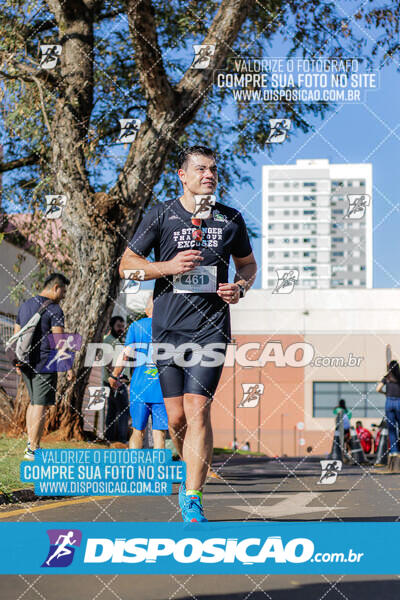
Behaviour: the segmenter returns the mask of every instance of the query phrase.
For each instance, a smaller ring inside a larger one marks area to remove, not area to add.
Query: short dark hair
[[[44,282],[44,289],[52,287],[57,284],[60,286],[66,286],[70,284],[70,280],[64,275],[61,273],[54,272],[47,277]]]
[[[198,145],[195,145],[183,148],[179,153],[178,160],[178,170],[186,167],[189,156],[197,154],[205,156],[214,158],[216,161],[216,156],[214,151],[210,148],[206,146]]]
[[[113,328],[116,322],[119,321],[125,321],[123,317],[118,315],[114,316],[110,319],[110,327]]]

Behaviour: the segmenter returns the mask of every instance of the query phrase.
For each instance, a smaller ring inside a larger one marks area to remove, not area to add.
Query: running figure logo
[[[129,144],[134,142],[138,131],[140,129],[141,121],[140,119],[127,118],[129,119],[119,119],[121,130],[118,138],[116,142],[117,143]]]
[[[287,294],[292,292],[296,283],[299,278],[299,271],[296,269],[276,269],[276,272],[278,279],[276,286],[271,293]]]
[[[264,390],[264,384],[257,383],[255,384],[248,384],[242,383],[243,395],[242,399],[238,406],[238,407],[242,407],[251,408],[258,406],[260,400]]]
[[[321,473],[320,480],[316,483],[321,484],[325,484],[329,485],[335,483],[337,478],[338,473],[342,470],[342,462],[339,460],[321,460],[320,462],[322,471]]]
[[[206,219],[210,218],[212,207],[216,204],[216,199],[215,195],[194,195],[195,203],[195,209],[191,218]]]
[[[110,388],[105,386],[99,387],[93,386],[89,386],[89,399],[87,407],[87,410],[91,410],[98,411],[103,409],[105,404],[106,399],[109,397],[110,392]]]
[[[63,209],[66,204],[67,199],[65,195],[46,195],[46,202],[47,204],[45,214],[46,219],[59,219],[62,215]]]
[[[145,270],[140,269],[138,270],[124,270],[124,282],[123,287],[121,291],[123,293],[134,294],[138,292],[140,288],[140,281],[143,281],[145,277]]]
[[[55,68],[58,62],[59,56],[61,55],[62,47],[61,45],[40,45],[40,54],[41,52],[40,67],[49,70]]]
[[[196,69],[204,69],[209,67],[211,59],[215,52],[215,45],[210,44],[208,45],[193,45],[195,56],[191,68]]]
[[[267,143],[281,143],[285,141],[287,137],[289,130],[291,126],[291,119],[273,119],[269,119],[270,131],[267,139]]]
[[[348,211],[344,218],[349,219],[360,219],[364,217],[366,211],[366,207],[370,205],[370,196],[366,194],[362,195],[352,194],[347,194],[348,206]]]
[[[46,363],[44,366],[46,372],[63,372],[72,368],[75,352],[81,348],[82,338],[80,334],[64,333],[56,333],[54,334],[49,334],[48,338],[50,347],[50,352]]]
[[[80,546],[82,538],[82,532],[79,530],[65,530],[56,529],[52,530],[48,530],[47,533],[49,537],[50,545],[49,551],[47,557],[41,567],[51,567],[56,568],[69,566],[72,562],[76,548]]]

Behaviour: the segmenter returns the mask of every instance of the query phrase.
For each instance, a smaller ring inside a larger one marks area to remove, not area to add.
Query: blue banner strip
[[[314,522],[310,523],[288,522],[224,522],[199,524],[139,522],[110,523],[106,522],[48,523],[23,523],[9,522],[0,524],[1,553],[0,574],[239,574],[399,574],[398,543],[400,536],[400,522]]]

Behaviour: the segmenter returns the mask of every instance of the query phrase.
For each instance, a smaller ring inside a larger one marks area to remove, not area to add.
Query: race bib
[[[199,266],[186,273],[173,276],[173,293],[216,293],[217,275],[217,266]]]

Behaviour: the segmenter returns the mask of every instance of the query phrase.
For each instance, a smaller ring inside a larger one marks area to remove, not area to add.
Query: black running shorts
[[[214,356],[217,360],[207,360],[207,356],[198,351],[186,350],[177,362],[176,357],[156,361],[162,393],[164,398],[182,396],[185,394],[194,394],[201,395],[212,398],[217,388],[223,368],[224,361],[227,345],[218,340],[221,347],[215,350]],[[216,361],[221,364],[215,365]]]

